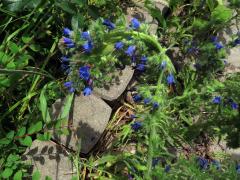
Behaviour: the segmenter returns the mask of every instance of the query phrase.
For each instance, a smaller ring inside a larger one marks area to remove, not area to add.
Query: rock
[[[44,180],[46,176],[48,176],[52,178],[52,180],[71,180],[74,175],[74,167],[66,153],[62,148],[62,147],[50,141],[44,141],[34,140],[31,147],[27,149],[22,158],[27,162],[31,162],[32,166],[31,170],[31,174],[38,170],[40,172],[41,176],[41,180]]]
[[[240,148],[231,148],[227,146],[227,142],[224,140],[220,141],[221,142],[214,141],[212,144],[209,149],[210,152],[215,154],[216,153],[225,153],[230,156],[232,160],[239,161],[240,163]]]
[[[228,51],[227,62],[226,66],[224,70],[224,75],[226,75],[232,73],[240,72],[240,61],[239,57],[240,51],[240,46],[237,46],[233,48]],[[224,77],[221,79],[225,79]]]
[[[87,154],[94,146],[97,142],[101,136],[106,127],[111,115],[112,109],[103,100],[99,98],[94,95],[86,96],[81,95],[79,96],[75,96],[71,114],[70,115],[68,121],[68,127],[69,135],[59,135],[56,131],[54,134],[54,138],[60,143],[67,147],[76,151],[80,148],[82,153]],[[58,100],[53,105],[54,112],[53,116],[56,117],[60,112],[62,102]]]
[[[127,86],[131,80],[134,73],[134,71],[130,66],[126,66],[126,68],[125,69],[120,71],[116,73],[116,77],[112,84],[108,85],[106,85],[102,88],[94,88],[94,92],[93,92],[95,95],[100,97],[104,99],[104,100],[111,101],[117,100],[125,90],[127,87]]]
[[[232,21],[230,26],[226,28],[222,31],[218,33],[218,37],[221,42],[225,45],[226,45],[234,39],[231,38],[239,32],[238,30],[240,27],[240,25],[237,25],[236,22]]]
[[[158,9],[162,12],[162,16],[163,14],[164,16],[169,8],[169,3],[165,0],[154,0],[154,3],[157,9]]]

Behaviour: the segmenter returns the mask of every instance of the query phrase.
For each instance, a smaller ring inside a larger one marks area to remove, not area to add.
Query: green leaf
[[[1,140],[0,138],[0,145],[7,145],[11,143],[13,141],[6,138],[2,138]]]
[[[214,22],[216,22],[220,24],[221,23],[225,23],[229,21],[231,19],[232,15],[232,10],[228,8],[223,5],[218,5],[214,10],[211,15],[211,20]]]
[[[21,139],[19,140],[22,145],[30,147],[32,143],[32,138],[29,136],[27,136],[23,139]]]
[[[34,44],[32,44],[28,47],[30,47],[30,49],[36,52],[40,51],[41,48],[40,45]]]
[[[68,94],[65,100],[64,106],[62,110],[61,111],[60,115],[59,115],[58,119],[64,119],[68,117],[72,104],[73,99],[74,95],[74,93],[70,94]]]
[[[21,127],[17,132],[16,136],[23,136],[26,132],[26,127]]]
[[[8,63],[6,67],[8,69],[16,69],[16,64],[12,61]]]
[[[52,121],[51,120],[47,105],[47,101],[45,95],[46,87],[48,86],[45,86],[42,90],[40,96],[40,109],[42,113],[42,117],[44,121],[44,122],[48,123]]]
[[[15,53],[19,52],[20,48],[18,47],[16,43],[9,41],[9,45],[8,43],[9,47],[9,48],[13,54],[17,54]]]
[[[10,131],[6,136],[8,139],[12,140],[14,136],[14,131]]]
[[[52,178],[48,176],[47,177],[46,175],[45,180],[52,180]]]
[[[41,121],[37,122],[36,124],[32,124],[29,128],[28,130],[28,134],[32,134],[38,132],[42,129],[43,125]]]
[[[35,171],[32,176],[32,180],[40,180],[41,175],[39,171]]]
[[[31,41],[31,37],[25,36],[23,36],[22,39],[22,41],[26,44],[30,42]]]
[[[71,14],[76,14],[76,12],[73,6],[68,2],[60,2],[62,3],[57,3],[55,4],[59,7],[64,11]]]
[[[16,172],[13,178],[13,180],[22,180],[22,171],[20,169],[18,172],[17,170],[17,174]]]
[[[79,14],[75,15],[74,15],[71,20],[71,24],[74,31],[76,31],[81,27],[84,25],[84,16]]]
[[[8,168],[6,168],[2,173],[2,177],[4,178],[8,178],[12,175],[13,171],[12,169]]]
[[[52,135],[50,132],[46,132],[43,134],[37,134],[37,139],[41,141],[49,141],[51,139]]]

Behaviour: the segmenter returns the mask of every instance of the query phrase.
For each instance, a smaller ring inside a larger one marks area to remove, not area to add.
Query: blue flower
[[[69,82],[65,82],[64,85],[68,90],[71,94],[72,93],[75,92],[75,88],[73,87],[71,86],[73,86],[73,82],[71,81],[67,81]]]
[[[63,37],[63,40],[64,44],[68,45],[69,44],[74,44],[73,40],[69,38],[65,37]]]
[[[72,31],[68,28],[64,28],[63,31],[63,35],[68,36],[72,36],[70,35],[74,32]]]
[[[198,164],[201,170],[202,169],[207,169],[209,164],[207,159],[206,159],[202,157],[198,157],[197,160]]]
[[[148,60],[149,59],[145,56],[143,56],[141,57],[141,61],[143,64],[147,64],[146,63]]]
[[[115,43],[115,46],[114,44],[115,49],[119,50],[123,48],[124,44],[124,43],[120,41],[120,42]]]
[[[162,61],[160,67],[161,69],[165,69],[165,68],[167,64],[167,62],[166,61]]]
[[[217,42],[215,43],[214,43],[216,50],[219,50],[223,48],[224,47],[221,43]]]
[[[159,107],[159,103],[155,102],[154,102],[152,107],[154,108],[152,109],[157,109]]]
[[[240,164],[237,164],[236,168],[237,174],[240,174]]]
[[[88,87],[85,87],[83,91],[83,95],[86,96],[88,96],[92,94],[92,88]]]
[[[238,110],[238,104],[234,102],[231,102],[230,104],[232,109],[236,110],[237,108]]]
[[[79,71],[79,75],[81,79],[88,81],[90,77],[89,67],[87,66],[82,66],[84,67],[80,67]]]
[[[136,48],[136,46],[129,46],[127,50],[124,52],[129,56],[133,56]]]
[[[144,71],[145,69],[145,64],[138,64],[136,68],[136,69],[140,71]]]
[[[92,91],[91,87],[85,87],[83,91],[84,96],[88,96],[91,95]]]
[[[140,102],[142,99],[142,97],[138,94],[134,95],[133,98],[134,102]]]
[[[69,82],[65,82],[64,85],[66,88],[71,88],[73,84],[73,82],[71,81],[67,81]]]
[[[131,21],[131,25],[133,29],[139,29],[140,25],[140,22],[135,18],[134,17]]]
[[[212,160],[212,164],[217,167],[215,168],[218,170],[222,169],[221,168],[220,162],[216,160]]]
[[[164,168],[164,172],[168,173],[171,169],[171,166],[170,165],[166,165],[165,170]]]
[[[65,56],[63,56],[59,59],[61,59],[62,63],[69,63],[69,58]]]
[[[115,29],[115,24],[110,21],[109,19],[105,19],[103,22],[103,25],[107,26],[108,29],[111,30]]]
[[[214,104],[220,104],[221,102],[221,96],[215,96],[212,101]]]
[[[145,98],[144,101],[145,106],[146,105],[150,103],[151,102],[151,98]]]
[[[87,31],[81,33],[81,38],[85,40],[91,40],[90,33]]]
[[[143,127],[141,126],[143,126],[141,122],[133,122],[135,123],[131,124],[131,128],[135,131],[137,131]]]
[[[83,48],[86,53],[90,53],[92,51],[93,47],[92,41],[90,41],[86,42],[84,45],[83,43]]]
[[[167,77],[167,81],[168,85],[171,85],[175,83],[175,80],[173,75],[171,74],[170,73]]]

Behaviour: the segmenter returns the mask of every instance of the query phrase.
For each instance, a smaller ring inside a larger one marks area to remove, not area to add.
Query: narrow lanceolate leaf
[[[74,95],[74,93],[70,94],[66,97],[66,98],[63,109],[62,110],[58,118],[58,119],[62,119],[67,118],[67,117],[69,114],[71,107]]]
[[[42,90],[40,96],[40,109],[42,113],[42,117],[44,121],[44,122],[49,123],[51,120],[47,105],[47,102],[45,94],[46,89],[46,85]]]

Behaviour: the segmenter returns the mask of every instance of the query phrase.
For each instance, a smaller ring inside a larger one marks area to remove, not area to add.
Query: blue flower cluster
[[[143,100],[144,105],[148,105],[151,104],[152,99],[151,98],[147,98],[143,99],[143,98],[140,94],[136,94],[134,95],[133,96],[133,101],[137,103],[139,103]],[[159,108],[159,103],[157,102],[152,102],[152,109],[154,110]]]
[[[237,110],[238,109],[238,105],[235,101],[234,103],[234,100],[230,98],[229,97],[226,103],[226,104],[230,105],[230,106],[233,110]],[[212,103],[217,104],[221,104],[222,100],[222,97],[220,96],[216,96],[212,99]]]
[[[75,43],[74,42],[71,38],[71,37],[73,33],[73,31],[68,28],[64,28],[63,31],[63,35],[64,35],[62,39],[62,41],[66,46],[68,48],[74,48],[75,47]]]

